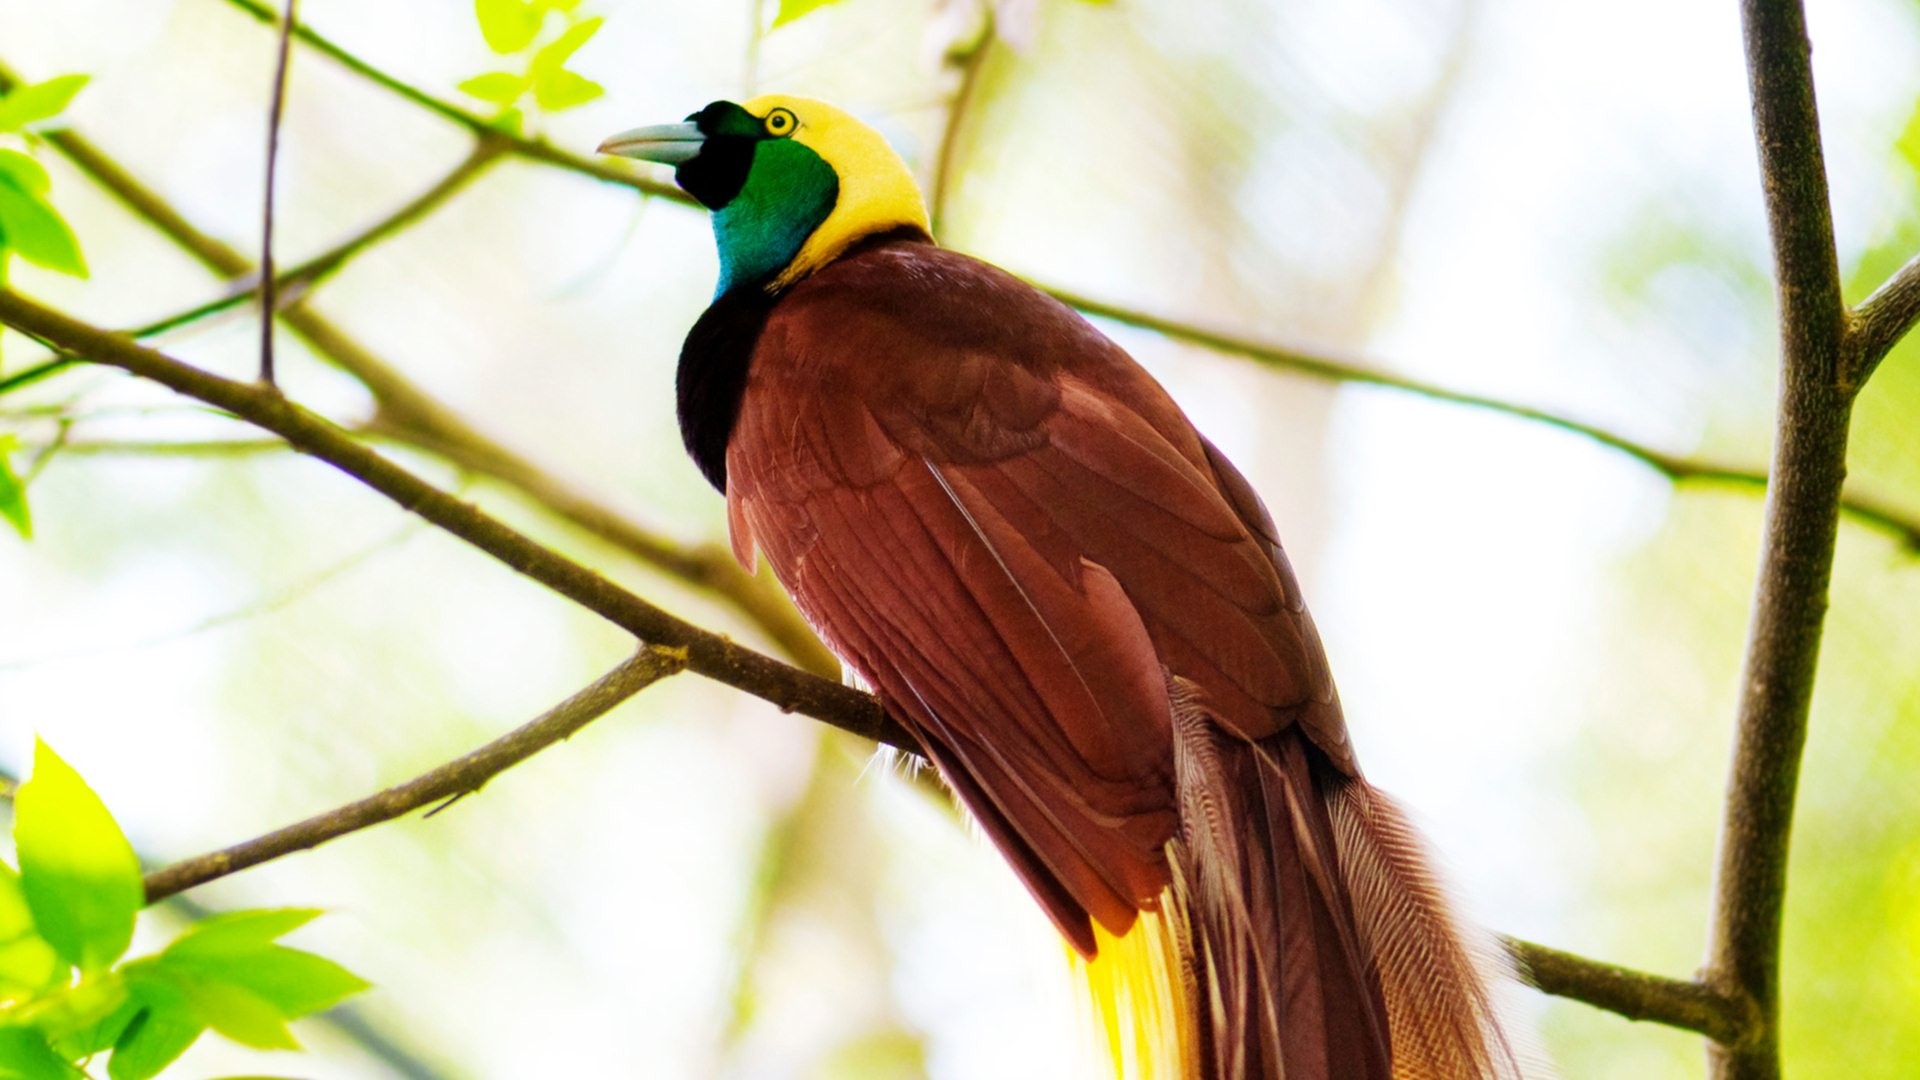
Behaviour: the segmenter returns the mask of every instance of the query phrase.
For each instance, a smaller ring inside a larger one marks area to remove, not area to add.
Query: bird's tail
[[[1132,1080],[1178,1077],[1200,1080],[1506,1080],[1522,1075],[1496,1020],[1491,988],[1495,967],[1456,923],[1416,833],[1399,810],[1366,782],[1340,775],[1295,728],[1252,744],[1224,732],[1204,715],[1176,717],[1182,828],[1169,847],[1174,878],[1157,914],[1147,913],[1125,938],[1102,937],[1100,957],[1085,968],[1116,1075]]]

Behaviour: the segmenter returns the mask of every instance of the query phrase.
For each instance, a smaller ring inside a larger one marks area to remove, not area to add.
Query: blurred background
[[[843,0],[771,31],[778,4],[586,1],[607,23],[572,63],[608,93],[531,129],[583,155],[608,133],[767,89],[830,97],[879,125],[940,195],[940,239],[1044,283],[1133,309],[1363,359],[1400,373],[1557,410],[1673,452],[1764,464],[1774,372],[1773,306],[1735,5],[1494,0],[998,0]],[[441,815],[388,825],[195,891],[210,906],[318,904],[335,912],[300,937],[378,983],[343,1023],[304,1022],[305,1058],[253,1054],[204,1037],[176,1073],[294,1072],[311,1077],[1052,1077],[1076,1075],[1080,1043],[1059,942],[995,855],[940,805],[852,740],[690,675],[663,684]],[[1672,485],[1634,460],[1557,429],[1378,389],[1335,386],[1110,324],[1255,482],[1281,525],[1326,639],[1368,774],[1416,811],[1474,916],[1496,930],[1663,973],[1690,974],[1702,955],[1714,843],[1761,511],[1753,489]],[[269,449],[201,446],[248,430],[113,372],[79,368],[0,400],[0,426],[28,452],[67,437],[31,487],[36,539],[0,534],[0,764],[23,771],[39,732],[92,782],[151,859],[216,848],[405,778],[529,718],[621,658],[623,635],[320,465]],[[722,505],[680,452],[669,387],[681,337],[710,297],[716,264],[704,215],[584,176],[513,158],[331,278],[310,306],[498,441],[635,520],[690,543],[723,539]],[[1785,970],[1786,1056],[1800,1078],[1911,1074],[1920,1053],[1920,564],[1885,534],[1844,524],[1792,863]],[[92,73],[68,117],[205,232],[255,251],[273,33],[224,0],[0,0],[0,61],[27,79]],[[1909,0],[1817,0],[1809,10],[1842,267],[1855,302],[1920,246],[1920,7]],[[302,48],[294,59],[281,161],[279,256],[288,265],[376,222],[457,164],[472,134]],[[103,325],[135,325],[223,293],[218,281],[54,154],[41,155],[93,269],[85,283],[16,267],[15,286]],[[463,0],[308,0],[302,19],[385,72],[452,101],[459,81],[497,66]],[[403,461],[689,618],[771,648],[734,610],[561,521],[531,498],[399,446]],[[1566,1077],[1700,1077],[1700,1039],[1528,993],[1523,1002]],[[1920,516],[1920,339],[1893,355],[1858,407],[1852,489]],[[373,414],[367,391],[285,334],[280,363],[288,392],[346,423]],[[252,372],[258,323],[245,309],[161,338],[170,353],[240,377]],[[35,363],[38,346],[6,334],[0,374]]]

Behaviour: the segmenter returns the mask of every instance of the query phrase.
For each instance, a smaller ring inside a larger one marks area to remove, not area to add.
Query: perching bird
[[[1137,1075],[1295,1080],[1504,1077],[1519,1071],[1496,1022],[1483,957],[1456,928],[1405,817],[1361,778],[1320,641],[1271,519],[1253,489],[1135,360],[1071,309],[996,267],[934,245],[915,179],[880,134],[822,101],[778,95],[709,105],[682,123],[640,128],[607,139],[602,152],[675,165],[678,184],[711,211],[721,270],[715,299],[687,336],[677,374],[679,422],[688,452],[725,499],[734,553],[751,572],[760,551],[813,627],[911,732],[1086,965],[1111,1054]]]

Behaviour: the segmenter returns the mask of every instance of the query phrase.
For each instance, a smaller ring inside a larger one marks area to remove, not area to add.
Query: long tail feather
[[[1314,776],[1314,751],[1296,728],[1254,743],[1227,734],[1203,711],[1183,701],[1175,707],[1176,785],[1181,805],[1182,830],[1172,845],[1175,889],[1184,899],[1201,996],[1198,1022],[1201,1074],[1209,1080],[1296,1079],[1387,1080],[1391,1075],[1386,1010],[1337,860],[1334,827]]]
[[[1384,994],[1392,1042],[1395,1080],[1456,1080],[1461,1077],[1506,1080],[1523,1076],[1517,1055],[1500,1026],[1492,991],[1503,965],[1492,944],[1467,930],[1455,919],[1444,887],[1430,868],[1422,839],[1397,805],[1361,779],[1339,779],[1329,787],[1326,800],[1361,939],[1377,971]]]

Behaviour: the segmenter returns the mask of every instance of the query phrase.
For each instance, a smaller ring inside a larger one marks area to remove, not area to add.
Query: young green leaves
[[[0,282],[4,282],[8,254],[16,255],[39,266],[80,277],[87,276],[87,268],[72,231],[47,197],[51,182],[45,170],[31,157],[16,150],[0,148]],[[0,99],[0,135],[26,135],[31,128],[56,118],[85,84],[87,76],[69,75],[17,88]]]
[[[527,54],[522,72],[497,71],[475,76],[459,84],[460,91],[501,108],[497,122],[509,130],[517,130],[523,117],[518,104],[531,93],[535,107],[550,114],[584,104],[604,95],[604,87],[566,68],[570,59],[600,28],[604,21],[601,17],[580,18],[577,14],[579,0],[474,0],[479,28],[490,49],[503,56]],[[534,50],[550,13],[559,13],[566,23],[559,35]]]
[[[33,775],[15,797],[15,837],[21,871],[0,865],[0,1078],[67,1080],[84,1076],[78,1064],[110,1050],[106,1073],[110,1080],[144,1080],[157,1074],[210,1029],[242,1045],[263,1049],[298,1049],[287,1022],[330,1007],[369,985],[330,960],[277,942],[318,915],[314,909],[271,909],[237,912],[200,921],[158,954],[119,964],[128,947],[144,894],[138,862],[126,838],[94,791],[45,744],[37,744]]]
[[[0,434],[0,519],[4,519],[25,539],[32,539],[32,522],[26,498],[26,485],[24,479],[12,470],[10,455],[16,445],[13,436]]]

